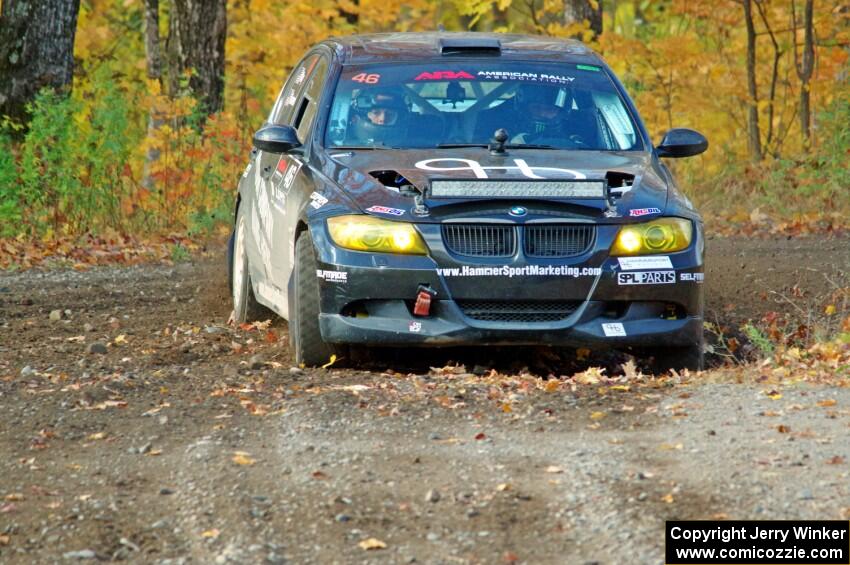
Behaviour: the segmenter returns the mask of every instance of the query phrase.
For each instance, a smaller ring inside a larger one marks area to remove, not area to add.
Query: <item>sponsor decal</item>
[[[277,172],[282,173],[280,174],[285,174],[286,171],[289,165],[289,163],[285,158],[281,157],[278,162],[276,168]]]
[[[400,216],[404,214],[404,210],[382,206],[373,206],[365,210],[368,212],[386,214],[396,216]]]
[[[416,163],[415,167],[422,170],[434,172],[450,172],[467,171],[471,172],[479,179],[489,179],[487,171],[493,170],[506,172],[511,171],[519,171],[523,176],[533,179],[547,179],[541,174],[550,173],[569,175],[575,179],[585,179],[586,175],[575,170],[551,167],[536,167],[528,165],[524,159],[513,159],[515,166],[484,166],[472,159],[452,158],[438,158],[422,160]],[[459,163],[463,166],[433,166],[438,163]]]
[[[323,270],[319,269],[321,270],[317,270],[317,277],[322,279],[328,282],[343,283],[347,283],[347,277],[348,273],[341,271]]]
[[[287,168],[283,178],[282,184],[283,190],[287,193],[291,188],[295,178],[300,170],[302,163],[298,161],[294,161],[292,165]]]
[[[622,257],[618,258],[619,266],[624,270],[666,269],[673,269],[669,256],[637,256],[635,257]]]
[[[306,77],[307,72],[305,67],[301,67],[298,72],[294,80],[295,80],[295,84],[298,85],[302,83]]]
[[[409,331],[414,333],[418,333],[422,330],[422,326],[421,322],[415,321],[411,321],[409,324]]]
[[[310,196],[311,199],[310,206],[315,209],[319,209],[327,203],[329,200],[322,195],[316,192],[312,192]]]
[[[575,77],[551,74],[507,71],[478,71],[477,78],[484,80],[495,80],[504,81],[509,80],[535,82],[542,82],[560,84],[567,84],[574,81]]]
[[[287,98],[284,101],[283,105],[286,106],[291,106],[295,104],[296,100],[296,96],[293,94],[289,94]]]
[[[680,280],[689,282],[704,283],[704,273],[680,273]]]
[[[472,80],[476,77],[464,71],[454,72],[456,71],[436,71],[432,72],[421,72],[414,80],[418,81],[423,80],[460,80],[458,79]]]
[[[381,74],[373,74],[359,73],[351,78],[352,81],[357,82],[368,84],[377,84],[380,80]]]
[[[622,337],[627,335],[622,323],[603,323],[602,327],[605,337]]]
[[[667,284],[673,284],[677,281],[675,271],[630,271],[628,272],[620,272],[617,277],[618,285],[644,285]]]
[[[629,216],[634,217],[639,217],[654,214],[660,214],[661,212],[660,208],[650,207],[652,208],[647,208],[631,209],[629,212]]]
[[[599,267],[586,267],[556,266],[528,265],[516,267],[511,266],[473,267],[464,265],[456,268],[437,268],[437,273],[445,277],[501,277],[512,278],[516,276],[548,276],[576,278],[590,276],[598,276],[603,271]]]
[[[588,65],[581,64],[577,64],[576,67],[577,69],[582,70],[588,71],[599,72],[601,71],[601,68],[599,67]]]

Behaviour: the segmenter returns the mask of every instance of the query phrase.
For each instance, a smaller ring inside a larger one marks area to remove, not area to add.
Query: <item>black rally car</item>
[[[703,279],[703,222],[659,158],[695,156],[708,148],[706,138],[691,129],[672,129],[654,146],[625,90],[600,57],[578,42],[531,36],[467,33],[395,33],[327,39],[310,50],[287,79],[264,126],[254,135],[252,157],[240,180],[229,257],[235,320],[248,321],[266,307],[288,320],[297,362],[315,366],[350,345],[417,346],[535,344],[636,350],[656,361],[656,366],[698,368],[702,365]]]

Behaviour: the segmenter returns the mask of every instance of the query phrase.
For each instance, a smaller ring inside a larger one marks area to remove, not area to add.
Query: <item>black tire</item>
[[[239,233],[243,239],[247,229],[241,208],[237,215],[236,225],[232,234],[229,244],[228,254],[230,258],[229,267],[229,275],[231,295],[233,303],[232,320],[236,323],[247,323],[271,319],[271,312],[257,301],[254,293],[250,273],[247,254],[244,250],[244,241],[240,241]],[[238,269],[237,261],[242,261],[241,269],[241,275],[237,277]],[[238,246],[243,246],[240,253]]]
[[[323,342],[319,324],[319,283],[316,275],[317,263],[311,234],[307,230],[297,239],[295,253],[294,286],[294,303],[291,304],[289,325],[291,342],[297,365],[318,366],[328,363],[333,355],[341,356],[344,348]]]
[[[653,349],[648,353],[652,358],[651,370],[656,374],[666,374],[671,370],[680,371],[687,369],[690,371],[699,371],[704,369],[704,351],[702,342],[682,347],[672,347]]]

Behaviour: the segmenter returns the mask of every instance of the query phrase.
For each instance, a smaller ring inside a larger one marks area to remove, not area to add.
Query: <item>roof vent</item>
[[[494,38],[439,38],[439,44],[441,55],[484,54],[501,55],[501,44],[499,40]]]

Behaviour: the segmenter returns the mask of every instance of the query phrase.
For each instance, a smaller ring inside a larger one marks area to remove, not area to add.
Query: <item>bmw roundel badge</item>
[[[527,213],[527,209],[521,206],[512,206],[509,211],[509,215],[517,217],[525,216]]]

